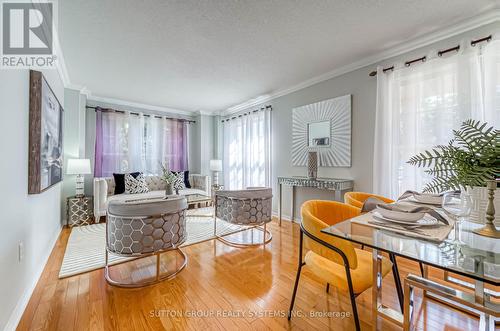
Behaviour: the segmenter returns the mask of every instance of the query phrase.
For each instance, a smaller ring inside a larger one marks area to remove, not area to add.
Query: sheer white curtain
[[[271,130],[271,111],[267,109],[243,115],[231,120],[223,122],[223,136],[224,146],[223,161],[224,183],[226,189],[241,189],[253,186],[270,186],[270,176],[271,171],[270,162],[271,154],[270,150]]]
[[[436,57],[426,62],[384,73],[379,66],[377,76],[377,102],[374,145],[373,192],[395,199],[407,189],[420,190],[431,179],[421,169],[407,164],[407,160],[414,155],[439,144],[446,144],[452,137],[452,130],[459,128],[463,121],[470,118],[487,122],[491,126],[499,127],[500,121],[500,41],[493,41],[487,45],[473,48],[460,45],[466,51],[443,58]]]
[[[96,136],[94,173],[96,177],[109,177],[114,173],[140,171],[146,174],[161,174],[161,163],[168,161],[171,169],[175,171],[183,171],[188,170],[187,157],[187,124],[182,121],[173,120],[161,117],[139,115],[128,113],[121,113],[105,111],[98,111],[96,119]]]
[[[166,161],[166,154],[164,146],[164,140],[168,139],[166,135],[164,121],[166,120],[153,117],[147,117],[145,123],[144,152],[143,158],[145,163],[144,172],[150,174],[157,174],[161,173],[161,163]]]

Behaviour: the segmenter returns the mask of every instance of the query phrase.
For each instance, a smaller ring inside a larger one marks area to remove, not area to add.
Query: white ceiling
[[[59,29],[62,48],[71,84],[88,87],[92,95],[190,111],[219,111],[252,98],[294,85],[384,50],[405,41],[439,29],[486,11],[494,6],[496,0],[332,0],[328,1],[312,0],[248,0],[244,1],[224,0],[147,0],[64,0],[59,2]]]

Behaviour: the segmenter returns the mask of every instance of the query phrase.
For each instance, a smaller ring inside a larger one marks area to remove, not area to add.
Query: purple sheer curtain
[[[95,177],[103,177],[102,167],[103,147],[103,143],[102,120],[102,112],[100,107],[96,107],[96,137],[95,141],[94,174]]]
[[[187,138],[187,123],[183,121],[174,120],[166,119],[166,126],[167,138],[165,142],[167,153],[169,160],[169,164],[172,171],[188,171],[188,161]]]
[[[149,116],[146,121],[142,116],[135,118],[133,114],[123,114],[96,108],[96,130],[94,172],[95,177],[109,177],[114,173],[140,171],[149,174],[161,174],[160,164],[168,161],[170,169],[174,171],[188,171],[188,151],[187,122]]]

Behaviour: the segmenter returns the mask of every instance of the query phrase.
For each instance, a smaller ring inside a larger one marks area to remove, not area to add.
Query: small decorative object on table
[[[82,196],[67,197],[67,225],[71,227],[76,226],[87,225],[91,224],[93,217],[93,213],[92,209],[93,205],[93,201],[92,197]]]
[[[163,164],[161,164],[162,172],[162,180],[165,181],[166,185],[166,190],[165,192],[166,196],[175,194],[173,192],[174,187],[173,187],[176,180],[176,175],[171,171],[170,170],[168,161],[167,161]]]
[[[497,185],[497,180],[488,180],[487,183],[488,195],[489,195],[488,199],[488,203],[486,211],[486,222],[485,226],[479,229],[472,231],[475,233],[484,236],[491,237],[499,239],[500,237],[500,230],[496,229],[496,228],[493,222],[495,218],[495,210],[493,201],[494,199],[494,195]]]
[[[309,151],[308,154],[308,177],[311,179],[315,179],[317,178],[318,164],[318,155],[316,151]]]

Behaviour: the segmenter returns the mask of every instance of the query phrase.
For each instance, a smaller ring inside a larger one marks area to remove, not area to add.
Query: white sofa
[[[106,216],[108,202],[112,200],[128,200],[161,197],[165,196],[165,183],[161,178],[161,176],[154,176],[146,176],[146,181],[150,192],[138,194],[122,194],[114,195],[115,185],[114,178],[112,177],[94,178],[93,188],[94,190],[94,215],[97,223],[101,216]],[[201,194],[211,196],[211,183],[210,176],[208,176],[197,174],[189,174],[189,181],[192,187],[179,191],[179,195]]]

